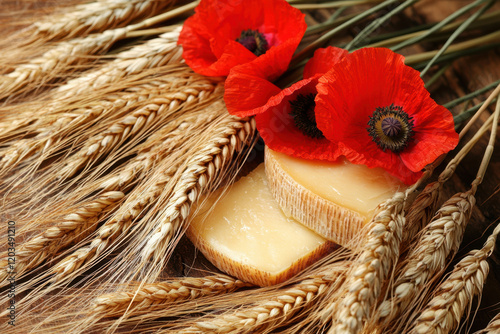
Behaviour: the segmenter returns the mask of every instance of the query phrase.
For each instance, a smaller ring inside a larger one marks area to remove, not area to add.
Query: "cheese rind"
[[[200,210],[192,220],[187,231],[188,236],[198,249],[219,269],[240,279],[261,286],[266,286],[279,283],[291,277],[311,264],[329,252],[335,245],[294,220],[285,216],[274,199],[268,186],[263,163],[247,176],[242,178],[237,182],[222,196],[218,193],[211,196],[200,206]]]
[[[291,157],[281,153],[273,151],[266,147],[265,158],[266,173],[273,195],[285,213],[313,230],[322,236],[343,246],[349,247],[350,242],[360,233],[367,222],[372,218],[378,205],[393,196],[395,192],[406,187],[403,183],[380,168],[371,169],[362,165],[354,165],[345,160],[334,163],[330,162],[312,161]]]

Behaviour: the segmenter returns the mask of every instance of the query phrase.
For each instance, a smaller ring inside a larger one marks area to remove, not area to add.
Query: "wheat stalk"
[[[404,209],[408,194],[416,188],[411,186],[405,193],[399,192],[378,207],[376,214],[370,223],[369,231],[363,241],[363,249],[355,260],[352,270],[348,273],[345,292],[343,289],[343,299],[340,305],[329,305],[324,313],[324,317],[332,319],[333,323],[328,333],[356,333],[360,331],[366,321],[371,315],[374,303],[381,293],[382,285],[389,276],[396,261],[399,256],[399,249],[402,236],[402,230],[405,222],[404,215]],[[332,308],[335,313],[332,318]]]
[[[154,39],[148,41],[143,44],[135,46],[130,49],[117,54],[115,60],[105,65],[99,69],[91,71],[77,78],[70,80],[65,84],[57,88],[55,94],[59,100],[80,95],[84,92],[98,89],[133,74],[137,74],[147,69],[155,68],[172,63],[180,62],[182,59],[182,48],[177,45],[177,40],[181,29],[180,27],[172,31],[165,33]]]
[[[171,281],[148,284],[142,286],[129,292],[120,292],[107,294],[97,297],[94,302],[92,312],[98,315],[113,316],[121,316],[130,308],[129,312],[137,313],[150,311],[152,307],[160,307],[165,308],[171,303],[175,301],[200,298],[200,297],[228,293],[244,287],[249,287],[253,285],[225,275],[220,274],[201,278],[189,277]]]
[[[94,32],[100,32],[114,27],[126,25],[137,18],[154,15],[173,3],[173,1],[143,0],[100,0],[77,6],[66,13],[55,16],[50,16],[46,19],[40,22],[35,22],[33,25],[35,37],[39,38],[43,36],[45,40],[49,40],[63,38],[69,38],[75,36],[82,36]]]
[[[7,256],[0,260],[0,284],[4,285],[6,279],[14,270],[19,277],[27,271],[39,265],[48,258],[56,255],[61,250],[70,245],[74,244],[91,233],[100,217],[107,211],[111,210],[124,196],[123,192],[116,191],[104,193],[96,198],[81,205],[74,212],[63,217],[61,222],[49,228],[40,235],[22,244],[16,251],[16,260],[15,267],[11,268]]]
[[[141,254],[143,261],[148,261],[152,256],[156,263],[161,262],[169,243],[189,216],[191,205],[198,200],[201,193],[210,189],[224,171],[225,165],[229,163],[235,154],[241,150],[243,146],[253,140],[256,131],[254,119],[241,119],[228,115],[224,119],[222,126],[204,147],[199,150],[197,154],[189,160],[187,169],[183,173],[180,180],[173,190],[173,194],[166,207],[158,219],[158,226],[148,240]]]
[[[469,252],[454,268],[453,272],[449,275],[447,279],[441,283],[433,293],[433,298],[421,312],[420,316],[415,321],[409,334],[440,333],[446,334],[453,331],[458,326],[463,315],[466,309],[471,303],[474,297],[481,294],[484,283],[489,271],[489,266],[487,259],[490,257],[494,250],[497,237],[500,232],[500,226],[499,224],[488,238],[482,249]]]

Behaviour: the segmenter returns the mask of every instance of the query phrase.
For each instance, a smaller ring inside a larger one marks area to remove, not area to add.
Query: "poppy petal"
[[[334,66],[344,57],[348,54],[347,50],[335,47],[329,46],[325,48],[320,48],[315,51],[314,55],[311,59],[305,66],[303,74],[303,78],[306,79],[318,75],[322,75],[329,71]]]
[[[178,40],[178,44],[183,46],[183,56],[186,62],[195,72],[209,76],[227,76],[233,67],[264,57],[266,61],[279,61],[281,66],[275,65],[271,67],[281,70],[269,74],[268,78],[272,81],[284,72],[307,27],[304,19],[305,15],[291,6],[285,0],[253,0],[251,6],[244,0],[202,0],[195,10],[195,14],[186,20]],[[257,31],[264,35],[269,47],[265,54],[258,57],[236,41],[243,31],[248,29]]]
[[[382,167],[408,183],[416,179],[422,169],[438,157],[456,146],[458,137],[453,127],[453,119],[451,113],[432,99],[417,71],[404,64],[404,57],[395,53],[388,49],[378,48],[366,48],[354,52],[346,56],[332,69],[319,79],[316,101],[316,118],[318,127],[328,139],[343,143],[351,153],[352,162],[365,164],[369,167]],[[398,106],[412,118],[414,135],[409,144],[403,151],[396,153],[389,150],[384,151],[370,136],[368,130],[368,122],[376,109],[392,106]]]
[[[291,110],[290,101],[294,101],[298,95],[316,94],[316,86],[318,77],[317,77],[302,80],[283,90],[278,94],[270,98],[268,102],[263,108],[263,112],[256,115],[257,127],[261,136],[268,147],[275,151],[281,152],[294,157],[312,160],[319,160],[336,161],[343,153],[336,143],[330,141],[325,138],[318,139],[309,137],[304,134],[295,126],[293,118],[290,114]]]

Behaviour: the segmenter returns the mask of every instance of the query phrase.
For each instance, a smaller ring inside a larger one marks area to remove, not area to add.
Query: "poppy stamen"
[[[311,93],[306,95],[298,94],[295,100],[289,102],[292,110],[289,114],[291,115],[294,121],[295,125],[303,134],[312,138],[320,139],[324,137],[322,132],[317,127],[315,115],[315,95]]]
[[[257,56],[263,55],[268,49],[268,43],[264,35],[258,31],[249,29],[247,30],[243,30],[240,36],[235,40]]]
[[[384,152],[388,149],[397,154],[406,148],[413,138],[414,133],[413,130],[413,118],[408,115],[400,106],[395,106],[392,104],[390,106],[376,109],[370,118],[367,129],[372,139]]]

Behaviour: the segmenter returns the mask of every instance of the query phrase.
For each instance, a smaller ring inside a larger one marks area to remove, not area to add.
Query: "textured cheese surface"
[[[323,238],[294,220],[285,216],[274,199],[268,187],[263,163],[246,177],[242,178],[231,187],[214,206],[212,202],[217,195],[209,198],[202,206],[190,225],[188,235],[202,240],[194,240],[195,245],[203,244],[205,248],[211,248],[231,261],[272,275],[276,275],[288,270],[295,263],[306,257],[316,254],[317,250],[329,243]],[[228,268],[218,268],[226,272]]]
[[[375,168],[371,169],[363,165],[358,165],[352,164],[345,160],[333,163],[307,160],[291,157],[281,153],[269,150],[269,154],[272,154],[283,170],[287,173],[298,183],[317,195],[338,205],[357,212],[366,217],[371,217],[376,207],[382,202],[392,197],[397,190],[405,189],[407,187],[403,183],[380,168]]]

